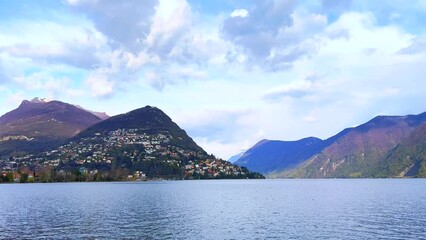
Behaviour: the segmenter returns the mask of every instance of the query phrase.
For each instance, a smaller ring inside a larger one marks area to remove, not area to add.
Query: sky
[[[159,107],[208,152],[225,159],[252,146],[261,139],[295,140],[310,136],[325,139],[348,127],[359,125],[378,115],[395,115],[418,114],[426,111],[426,27],[426,0],[380,0],[308,0],[304,1],[286,0],[218,0],[214,1],[192,0],[130,0],[126,1],[104,0],[24,0],[20,1],[6,0],[0,2],[0,115],[17,108],[22,100],[42,97],[80,105],[88,109],[115,115],[149,105]]]

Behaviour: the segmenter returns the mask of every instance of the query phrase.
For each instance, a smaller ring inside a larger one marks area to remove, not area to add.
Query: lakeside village
[[[38,155],[31,154],[23,156],[0,160],[0,182],[48,182],[81,181],[139,181],[155,179],[198,179],[243,178],[260,178],[245,168],[233,165],[227,161],[216,159],[214,156],[192,150],[183,149],[176,143],[180,141],[173,138],[168,131],[152,134],[148,134],[138,129],[119,129],[106,134],[96,133],[90,137],[83,138],[75,142],[70,142],[54,150],[44,152]]]

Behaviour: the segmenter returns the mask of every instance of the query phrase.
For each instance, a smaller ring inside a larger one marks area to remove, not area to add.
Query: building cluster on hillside
[[[16,136],[6,136],[0,137],[0,142],[4,141],[17,140],[24,140],[29,141],[34,139],[32,138],[30,138],[26,136],[22,135],[18,135]]]
[[[4,174],[11,173],[17,173],[23,168],[31,167],[34,171],[33,173],[26,173],[30,176],[35,174],[35,170],[55,168],[69,164],[81,167],[74,167],[83,175],[96,175],[99,171],[93,166],[106,165],[111,165],[116,158],[125,158],[132,162],[137,162],[152,161],[159,162],[179,168],[184,172],[186,178],[209,177],[222,177],[226,175],[242,176],[246,173],[240,168],[222,160],[218,160],[207,157],[205,153],[184,149],[173,143],[173,137],[169,132],[164,132],[153,134],[148,134],[138,129],[119,129],[106,134],[96,133],[89,137],[82,138],[78,141],[70,142],[55,149],[36,155],[31,154],[0,161],[0,173]],[[128,175],[128,179],[146,179],[145,173],[141,171],[136,171]],[[65,174],[63,170],[60,170],[59,174]]]
[[[186,150],[176,146],[172,146],[170,143],[173,138],[169,133],[161,133],[152,135],[144,133],[140,133],[138,129],[120,129],[109,132],[105,137],[100,133],[95,133],[94,136],[80,139],[78,142],[71,142],[61,146],[57,149],[45,152],[37,156],[33,155],[28,155],[20,157],[15,157],[13,161],[18,161],[25,165],[42,163],[42,165],[47,165],[55,167],[61,163],[66,163],[71,160],[80,165],[87,163],[105,163],[110,164],[114,159],[115,155],[119,154],[120,156],[130,158],[131,161],[146,161],[162,159],[172,160],[174,159],[189,158],[198,154],[196,151]],[[119,150],[124,148],[124,152]],[[9,162],[8,166],[13,163]]]
[[[175,159],[179,157],[189,157],[197,154],[196,152],[182,149],[182,148],[170,145],[170,143],[173,138],[170,134],[166,133],[153,134],[153,135],[141,132],[137,129],[120,129],[110,132],[105,137],[100,133],[95,133],[94,136],[87,138],[83,138],[78,142],[70,142],[69,144],[62,146],[58,149],[59,154],[64,162],[71,160],[75,160],[77,164],[92,163],[90,162],[99,163],[103,162],[110,163],[114,160],[114,151],[121,149],[125,150],[119,153],[121,156],[130,158],[133,161],[148,161],[158,159]]]
[[[215,177],[220,177],[226,175],[238,176],[246,174],[241,168],[226,161],[214,159],[202,161],[194,161],[196,162],[191,161],[185,165],[185,176],[188,177],[200,176]]]

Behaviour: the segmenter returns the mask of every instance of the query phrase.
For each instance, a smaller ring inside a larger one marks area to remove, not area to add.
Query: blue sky
[[[346,127],[358,125],[377,115],[393,115],[416,114],[426,111],[425,77],[426,73],[426,1],[370,1],[366,0],[250,1],[235,0],[205,1],[190,0],[138,1],[67,0],[59,1],[24,1],[2,1],[0,5],[0,115],[17,107],[22,100],[43,97],[80,105],[91,110],[106,112],[111,115],[122,113],[147,105],[157,106],[163,110],[206,150],[220,157],[227,158],[263,139],[293,140],[309,136],[327,138]]]

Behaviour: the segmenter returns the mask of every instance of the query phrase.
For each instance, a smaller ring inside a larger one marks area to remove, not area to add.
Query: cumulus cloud
[[[69,91],[75,91],[77,90],[71,87],[72,83],[72,79],[65,77],[53,77],[51,72],[45,71],[35,72],[30,74],[17,76],[13,77],[12,83],[19,86],[22,90],[34,92],[37,91],[41,91],[49,98],[54,99],[65,94]],[[68,91],[64,91],[65,88]]]
[[[242,149],[250,147],[262,138],[292,140],[312,135],[325,138],[348,126],[359,124],[378,114],[416,113],[424,107],[426,83],[422,78],[426,73],[424,52],[426,46],[421,26],[424,9],[416,2],[391,6],[393,1],[337,1],[325,0],[304,2],[271,0],[247,2],[238,1],[219,8],[220,13],[195,7],[192,1],[132,1],[66,0],[65,6],[42,20],[19,16],[22,20],[11,19],[0,23],[0,88],[3,98],[18,99],[28,98],[35,94],[76,96],[98,102],[106,98],[113,104],[111,112],[119,113],[123,111],[122,100],[113,98],[116,91],[126,91],[127,107],[135,108],[141,102],[177,112],[173,117],[201,146],[221,157],[230,156]],[[407,22],[417,23],[405,29]]]
[[[45,20],[37,21],[24,20],[13,22],[2,22],[0,27],[4,30],[0,34],[0,53],[4,59],[5,55],[15,60],[20,59],[37,64],[58,65],[62,64],[78,68],[88,69],[99,63],[102,53],[109,50],[105,48],[106,39],[93,28],[89,23],[85,21],[74,23],[67,22],[63,23]]]
[[[91,91],[92,95],[96,96],[97,97],[108,97],[112,95],[110,94],[113,94],[115,84],[115,80],[109,79],[110,74],[109,73],[109,69],[103,69],[101,68],[94,71],[92,71],[88,77],[85,82],[87,84]]]
[[[158,90],[162,91],[168,83],[173,85],[177,84],[191,80],[202,80],[208,78],[208,72],[199,69],[196,65],[192,66],[172,65],[163,65],[163,67],[161,70],[157,69],[151,69],[144,72],[144,78],[149,85]]]
[[[148,35],[147,36],[145,42],[149,51],[163,58],[167,57],[173,50],[179,42],[180,38],[184,37],[185,33],[189,31],[191,24],[191,9],[188,3],[184,0],[175,1],[171,2],[162,0],[157,8],[156,14],[154,16],[152,25]]]
[[[157,0],[147,0],[142,2],[137,0],[122,1],[108,0],[103,1],[93,0],[68,0],[67,3],[72,7],[86,14],[94,23],[96,28],[110,39],[109,45],[113,48],[124,47],[128,50],[134,53],[138,53],[143,47],[143,43],[150,31],[152,20],[155,13],[158,2]]]
[[[85,13],[89,19],[93,21],[96,29],[106,37],[106,42],[111,50],[98,55],[101,62],[90,72],[92,78],[85,81],[92,84],[95,79],[108,79],[109,83],[115,82],[117,84],[106,84],[112,89],[100,92],[96,95],[112,95],[117,88],[126,89],[125,85],[143,80],[155,89],[160,91],[164,89],[167,84],[176,84],[190,80],[205,79],[209,73],[196,69],[200,66],[192,66],[202,64],[218,53],[211,47],[218,46],[215,40],[199,32],[199,28],[194,26],[192,9],[186,0],[172,1],[163,0],[157,1],[128,1],[124,2],[114,1],[75,0],[67,2],[69,6],[79,12]],[[104,69],[100,77],[97,69]]]
[[[37,62],[44,62],[52,64],[64,64],[75,67],[89,69],[96,65],[100,63],[99,59],[96,55],[96,48],[82,44],[69,43],[60,47],[50,46],[35,46],[27,44],[19,44],[11,46],[0,48],[0,50],[9,54],[16,57],[23,58],[27,58]]]
[[[267,92],[263,94],[263,99],[264,99],[268,101],[275,101],[280,100],[285,97],[298,98],[302,98],[308,95],[313,93],[315,89],[315,85],[311,82],[309,81],[303,80],[301,81],[296,81],[291,83],[276,87],[267,91]]]
[[[245,9],[237,9],[233,11],[230,16],[233,17],[241,17],[243,18],[249,16],[249,12]]]
[[[309,13],[303,10],[298,10],[294,1],[274,1],[258,1],[253,8],[247,10],[237,9],[224,22],[221,31],[221,36],[236,47],[228,53],[228,59],[232,61],[245,63],[253,67],[260,67],[267,70],[276,71],[290,68],[295,61],[316,51],[318,47],[318,43],[315,38],[316,33],[321,32],[327,24],[327,16],[314,13]]]
[[[125,62],[126,68],[127,69],[132,71],[136,71],[141,69],[144,65],[149,64],[158,64],[161,62],[158,56],[154,55],[150,55],[143,51],[136,55],[133,54],[129,52],[123,52],[123,57]]]
[[[408,55],[421,54],[426,52],[426,37],[417,37],[415,38],[414,38],[409,46],[403,48],[398,51],[399,54],[404,54]]]

